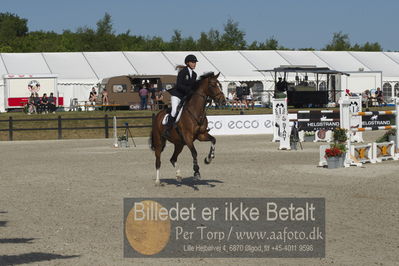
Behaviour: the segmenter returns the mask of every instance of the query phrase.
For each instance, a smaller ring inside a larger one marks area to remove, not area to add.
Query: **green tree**
[[[362,45],[356,44],[352,47],[352,50],[355,51],[382,51],[382,49],[381,45],[377,42],[373,43],[367,42],[366,43]]]
[[[263,45],[261,47],[262,49],[269,50],[278,50],[280,46],[279,45],[278,40],[273,37],[272,37],[268,39],[267,39]]]
[[[23,19],[16,15],[6,12],[8,13],[0,13],[0,50],[5,51],[10,51],[14,50],[12,46],[13,41],[17,38],[25,36],[28,32],[27,19]]]
[[[114,34],[111,15],[106,12],[103,18],[101,19],[96,23],[97,27],[96,34],[100,36],[110,35],[114,35]]]
[[[214,29],[211,29],[208,33],[208,38],[211,44],[212,50],[217,50],[221,49],[221,36],[219,31]]]
[[[197,41],[197,46],[199,50],[206,51],[210,51],[214,49],[211,41],[208,36],[205,32],[201,32],[200,37]]]
[[[174,30],[173,35],[170,40],[169,45],[169,49],[173,51],[177,51],[182,50],[182,46],[183,38],[181,33],[182,32],[178,30]]]
[[[225,50],[238,50],[245,49],[246,47],[245,34],[246,33],[238,28],[239,23],[238,22],[234,22],[232,19],[228,19],[227,23],[224,26],[224,32],[222,36],[221,37],[221,48]]]
[[[333,33],[333,37],[330,43],[325,46],[324,50],[333,51],[347,51],[351,50],[351,46],[348,34],[344,34],[340,31],[341,32]]]
[[[183,39],[182,46],[182,50],[189,51],[199,50],[198,49],[197,43],[190,35],[190,37]]]
[[[76,32],[75,39],[73,40],[74,44],[74,48],[78,51],[96,51],[98,50],[97,37],[95,32],[93,29],[86,27],[79,27]]]

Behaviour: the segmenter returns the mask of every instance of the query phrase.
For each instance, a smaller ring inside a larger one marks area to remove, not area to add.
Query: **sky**
[[[399,51],[399,0],[393,0],[291,0],[277,1],[261,0],[248,0],[244,1],[224,0],[139,0],[62,0],[0,0],[0,13],[10,12],[28,20],[29,31],[45,30],[61,33],[65,30],[75,31],[80,27],[96,28],[96,22],[104,17],[105,12],[110,14],[112,18],[113,28],[116,34],[123,33],[130,30],[131,34],[146,36],[161,36],[165,41],[169,41],[175,30],[180,30],[184,38],[191,36],[195,39],[199,38],[201,32],[207,32],[211,29],[222,31],[229,18],[238,23],[238,28],[246,33],[245,38],[248,43],[255,41],[264,41],[272,37],[278,40],[280,45],[291,49],[308,48],[323,49],[331,40],[334,32],[348,34],[352,45],[356,43],[361,44],[367,42],[379,42],[385,51]]]

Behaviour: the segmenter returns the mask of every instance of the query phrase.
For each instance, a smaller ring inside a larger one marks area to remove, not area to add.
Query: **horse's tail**
[[[153,112],[152,119],[152,127],[149,138],[149,143],[150,149],[154,151],[155,149],[154,140],[154,136],[153,136],[155,129],[155,115]]]

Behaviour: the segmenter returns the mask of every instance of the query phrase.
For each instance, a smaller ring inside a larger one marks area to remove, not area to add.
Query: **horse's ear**
[[[220,72],[214,77],[218,78],[220,74]]]

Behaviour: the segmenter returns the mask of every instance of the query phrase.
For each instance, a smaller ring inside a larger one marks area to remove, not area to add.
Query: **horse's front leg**
[[[197,152],[194,146],[193,141],[189,141],[191,142],[186,142],[186,144],[190,150],[193,158],[193,164],[194,176],[194,180],[200,180],[201,178],[199,170],[199,167],[197,159]]]
[[[210,150],[207,156],[208,157],[205,157],[204,161],[206,164],[210,164],[213,158],[214,160],[215,156],[215,148],[216,140],[213,136],[208,133],[205,133],[198,136],[198,138],[199,141],[211,141],[212,144],[211,145]]]

